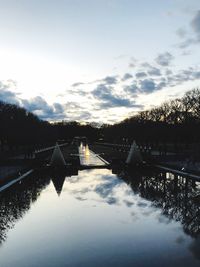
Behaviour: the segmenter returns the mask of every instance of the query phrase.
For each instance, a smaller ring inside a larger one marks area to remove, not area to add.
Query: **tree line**
[[[186,92],[182,98],[178,98],[173,100],[167,101],[163,103],[159,106],[151,109],[139,112],[135,115],[119,123],[112,125],[104,125],[103,129],[103,134],[108,141],[113,141],[118,142],[124,140],[131,140],[135,139],[136,141],[145,143],[152,142],[159,142],[166,143],[164,142],[181,143],[194,143],[200,141],[200,89],[193,89],[193,90]]]
[[[26,145],[51,144],[59,140],[72,140],[74,136],[85,136],[91,141],[101,140],[114,143],[131,142],[133,139],[141,143],[165,143],[169,142],[174,143],[193,143],[200,142],[200,89],[194,89],[187,92],[183,97],[165,102],[159,106],[151,109],[139,112],[135,115],[112,125],[105,124],[100,127],[89,123],[82,124],[75,121],[67,122],[65,121],[53,123],[39,119],[37,116],[21,107],[0,101],[0,145],[1,149],[5,146],[12,148],[19,145]]]
[[[87,124],[82,125],[81,123],[75,121],[69,122],[61,121],[63,122],[52,123],[39,119],[37,116],[23,108],[16,105],[7,103],[0,101],[0,150],[15,150],[20,146],[31,147],[35,148],[54,144],[55,142],[59,140],[64,142],[73,139],[74,136],[87,136],[91,141],[98,138],[97,134],[98,130],[93,125]]]

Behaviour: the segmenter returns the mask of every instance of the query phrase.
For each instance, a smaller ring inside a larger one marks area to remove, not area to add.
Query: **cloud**
[[[30,100],[21,99],[21,105],[26,109],[31,112],[32,112],[38,116],[42,119],[47,120],[60,120],[66,118],[66,116],[64,108],[61,104],[57,103],[52,104],[54,105],[49,105],[45,100],[45,99],[40,96],[36,96],[36,97],[29,99]]]
[[[170,75],[173,74],[172,70],[168,69],[166,69],[165,73],[166,75]]]
[[[128,80],[134,77],[129,73],[125,73],[121,80],[124,81]]]
[[[178,36],[178,37],[182,39],[186,37],[187,33],[186,29],[184,28],[181,28],[177,29],[176,33]]]
[[[200,10],[198,10],[191,22],[191,26],[195,33],[196,33],[198,41],[200,41]]]
[[[100,103],[100,107],[102,108],[109,109],[107,108],[118,107],[124,107],[128,108],[133,107],[133,105],[129,99],[121,98],[113,96],[111,96],[104,102]]]
[[[155,68],[149,64],[147,65],[145,62],[145,66],[150,69],[148,69],[147,72],[148,74],[152,74],[150,78],[142,79],[138,79],[136,78],[133,82],[132,80],[132,84],[126,85],[123,88],[125,92],[130,94],[130,96],[134,98],[138,97],[141,93],[150,94],[154,92],[155,91],[160,90],[167,87],[171,87],[182,84],[185,82],[200,79],[200,69],[191,67],[186,69],[180,70],[181,71],[175,73],[170,70],[169,68],[165,69],[164,74],[161,73],[160,69],[156,68]]]
[[[100,104],[99,104],[101,108],[122,107],[131,107],[132,105],[131,101],[129,99],[114,95],[113,92],[113,87],[108,86],[103,84],[99,84],[96,89],[93,90],[92,93],[93,96],[100,101]]]
[[[4,102],[10,103],[11,104],[15,104],[19,105],[20,101],[19,103],[18,95],[20,94],[14,92],[9,89],[10,88],[10,84],[9,83],[5,83],[1,81],[0,82],[0,100]]]
[[[116,196],[115,191],[116,188],[120,186],[121,183],[122,182],[116,179],[112,179],[111,181],[107,181],[103,183],[97,185],[94,189],[94,190],[106,203],[110,205],[111,204],[117,204],[119,200]]]
[[[63,105],[62,105],[59,103],[54,103],[53,106],[56,113],[61,113],[59,114],[64,113],[65,110],[64,109]]]
[[[92,118],[93,118],[92,112],[91,114],[89,111],[85,111],[81,110],[75,112],[75,110],[73,110],[70,114],[69,112],[70,117],[69,115],[69,120],[80,121],[87,121],[91,119]]]
[[[147,62],[142,62],[140,66],[146,70],[143,71],[147,72],[148,75],[153,76],[161,76],[161,70],[158,68],[154,66],[153,66]]]
[[[157,90],[160,90],[167,86],[166,82],[164,81],[162,81],[158,83],[157,86]]]
[[[187,48],[193,44],[196,44],[197,42],[198,41],[194,38],[187,38],[187,39],[180,43],[179,43],[178,47],[181,49],[183,49]]]
[[[19,104],[19,101],[15,93],[8,90],[4,90],[0,89],[0,100],[4,102],[6,102],[12,104]]]
[[[105,77],[102,81],[109,85],[112,85],[117,83],[117,77],[115,76],[109,76]]]
[[[147,77],[147,74],[144,72],[138,72],[135,74],[136,78],[143,78]]]
[[[179,37],[183,39],[183,41],[178,44],[178,46],[180,49],[184,49],[187,48],[192,45],[198,44],[200,41],[200,10],[198,10],[195,14],[189,25],[193,31],[191,35],[187,37],[186,30],[183,28],[178,29],[176,33],[180,36]]]
[[[132,84],[128,85],[124,87],[124,91],[127,92],[131,93],[131,95],[135,95],[133,96],[137,97],[138,89],[138,87],[135,82]]]
[[[174,56],[168,52],[164,52],[166,53],[159,54],[156,58],[155,60],[157,63],[158,64],[162,66],[169,66],[171,62],[174,58]]]
[[[17,105],[22,107],[38,116],[40,119],[51,120],[56,120],[63,119],[67,116],[65,114],[64,107],[60,104],[55,102],[52,106],[47,103],[42,97],[38,96],[28,100],[27,99],[23,99],[19,97],[19,94],[13,92],[7,89],[7,86],[3,86],[3,82],[0,82],[0,100],[5,102],[8,103]]]
[[[150,66],[152,67],[146,72],[151,76],[161,76],[161,72],[160,69],[159,69],[155,67]]]
[[[74,89],[76,88],[72,89],[73,90],[70,89],[66,90],[66,94],[76,95],[85,96],[87,95],[87,93],[84,89],[78,88]],[[62,95],[63,98],[65,95]]]
[[[140,86],[141,92],[146,93],[151,93],[157,89],[156,84],[153,79],[146,79],[141,81],[140,82]]]
[[[84,84],[83,82],[75,82],[77,83],[73,83],[72,86],[73,87],[77,87],[81,85],[85,85]]]
[[[22,107],[38,116],[40,119],[52,121],[67,120],[88,120],[92,118],[92,114],[87,110],[84,109],[86,108],[81,107],[79,103],[75,102],[66,102],[65,104],[61,104],[57,102],[53,103],[52,105],[48,104],[46,100],[43,97],[39,96],[34,97],[30,99],[24,99],[19,97],[20,94],[13,92],[8,88],[14,85],[9,80],[9,83],[5,83],[0,81],[0,100],[6,102],[6,103],[15,104]]]

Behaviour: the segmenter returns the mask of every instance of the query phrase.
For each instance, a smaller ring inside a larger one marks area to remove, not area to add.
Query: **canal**
[[[0,267],[58,267],[123,266],[146,266],[168,266],[200,266],[200,183],[167,173],[153,170],[127,172],[123,170],[91,169],[72,173],[68,175],[33,174],[0,194]]]

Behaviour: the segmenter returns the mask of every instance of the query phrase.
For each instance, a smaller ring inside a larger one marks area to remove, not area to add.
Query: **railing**
[[[36,150],[35,151],[34,153],[36,154],[46,152],[54,149],[55,147],[56,146],[53,146],[49,147]],[[57,145],[60,147],[62,147],[68,145],[68,143],[64,143],[64,144]]]

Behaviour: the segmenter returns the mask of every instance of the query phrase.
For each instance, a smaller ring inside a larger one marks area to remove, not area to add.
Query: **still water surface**
[[[156,266],[200,266],[200,209],[199,204],[200,184],[168,173],[127,173],[123,171],[119,171],[114,175],[111,170],[101,169],[79,171],[78,175],[50,177],[46,175],[33,175],[8,190],[0,195],[0,267],[7,267],[58,267],[123,266]]]

